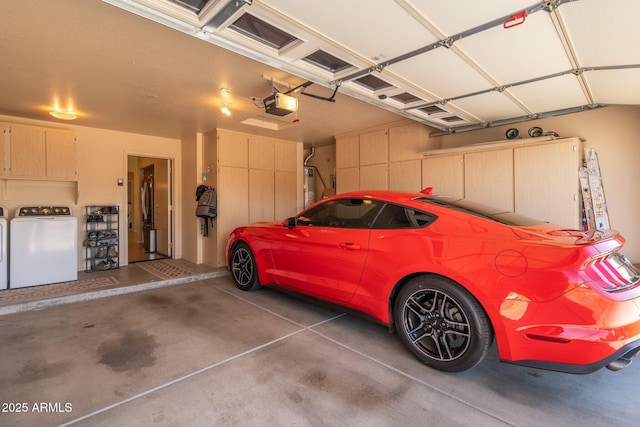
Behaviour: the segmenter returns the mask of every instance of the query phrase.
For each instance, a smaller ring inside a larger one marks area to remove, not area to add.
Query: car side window
[[[347,198],[328,201],[319,205],[299,216],[297,224],[300,226],[317,226],[347,228],[370,228],[373,222],[384,203],[370,199],[356,198]]]
[[[407,207],[393,204],[386,204],[384,208],[377,218],[372,227],[376,229],[395,229],[418,228],[425,227],[434,221],[437,217],[431,214],[427,213]]]

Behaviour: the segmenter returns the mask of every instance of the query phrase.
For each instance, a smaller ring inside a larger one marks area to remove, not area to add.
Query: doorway
[[[172,203],[172,160],[129,155],[128,160],[128,194],[127,198],[128,214],[128,263],[156,260],[168,258],[172,258],[173,220],[171,207]]]

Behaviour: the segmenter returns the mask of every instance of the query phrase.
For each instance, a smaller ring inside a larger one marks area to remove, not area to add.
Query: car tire
[[[230,269],[235,283],[238,288],[245,291],[250,291],[255,290],[261,287],[258,277],[257,266],[254,255],[248,245],[243,242],[239,242],[233,247],[230,258],[231,269]]]
[[[465,289],[456,283],[443,277],[424,275],[415,278],[406,283],[400,291],[396,300],[394,310],[395,327],[403,343],[425,364],[439,370],[449,372],[460,372],[471,368],[480,362],[486,355],[493,341],[493,331],[487,315],[477,300]]]

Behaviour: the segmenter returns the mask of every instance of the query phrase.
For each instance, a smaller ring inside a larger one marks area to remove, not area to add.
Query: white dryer
[[[0,290],[8,289],[8,225],[7,220],[6,209],[0,207]]]
[[[18,208],[14,217],[10,222],[10,245],[9,288],[17,288],[77,280],[78,276],[77,219],[71,215],[71,209],[67,207],[51,207],[32,206]]]

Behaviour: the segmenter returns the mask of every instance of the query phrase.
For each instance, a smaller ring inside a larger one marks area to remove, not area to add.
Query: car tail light
[[[614,292],[628,289],[637,285],[640,281],[640,273],[628,259],[623,255],[616,252],[612,252],[597,255],[591,258],[584,264],[582,269],[592,282],[596,283],[604,290],[608,292]]]

